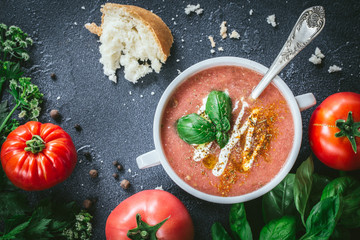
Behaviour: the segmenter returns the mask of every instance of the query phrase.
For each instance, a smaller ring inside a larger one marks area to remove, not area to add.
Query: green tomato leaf
[[[212,239],[213,240],[232,240],[228,233],[227,232],[221,224],[222,223],[216,222],[212,225],[211,229]]]
[[[214,125],[208,121],[197,114],[193,113],[180,118],[177,122],[177,131],[180,138],[189,144],[201,144],[209,142],[215,140],[215,135],[216,133]]]
[[[220,148],[222,148],[227,144],[229,140],[229,136],[228,133],[224,132],[220,132],[220,131],[216,133],[216,138],[218,145],[219,143]]]
[[[264,226],[260,233],[260,240],[277,240],[279,239],[284,240],[295,240],[296,232],[296,221],[294,217],[288,216],[284,216],[284,217],[270,221],[269,223]]]
[[[301,240],[308,240],[312,239],[321,240],[327,240],[332,234],[334,230],[340,216],[342,212],[342,205],[341,200],[339,195],[335,195],[337,196],[330,197],[322,200],[317,204],[312,209],[306,222],[306,233],[301,238]]]
[[[314,168],[312,159],[310,157],[300,165],[296,172],[295,178],[294,189],[294,199],[296,208],[300,214],[301,216],[302,221],[305,227],[305,219],[307,215],[308,209],[308,200],[311,193],[312,186],[313,182],[313,174]]]
[[[226,132],[230,130],[230,124],[232,108],[231,107],[231,101],[230,97],[226,93],[219,91],[211,91],[209,95],[208,96],[206,104],[205,112],[209,117],[209,118],[215,125],[218,131],[224,131]]]
[[[244,203],[236,203],[238,204],[233,204],[231,208],[230,213],[229,219],[230,225],[233,235],[237,237],[237,239],[246,240],[252,240],[253,238],[251,229],[246,217],[245,206],[244,208]]]
[[[323,190],[321,198],[322,200],[333,196],[340,195],[342,200],[343,206],[343,212],[340,219],[339,224],[348,228],[356,228],[360,227],[360,182],[351,177],[344,176],[346,177],[340,177],[335,179],[328,184]]]
[[[290,173],[273,189],[269,192],[263,196],[262,203],[263,214],[265,223],[267,223],[272,220],[280,218],[283,216],[287,215],[291,216],[295,215],[297,211],[295,206],[294,199],[294,192],[295,174]]]

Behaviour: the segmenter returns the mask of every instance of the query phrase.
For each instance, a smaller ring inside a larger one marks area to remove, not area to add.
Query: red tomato
[[[75,147],[69,135],[59,126],[49,123],[42,124],[41,122],[30,121],[11,132],[2,146],[1,151],[1,160],[2,166],[7,176],[12,183],[18,187],[28,191],[37,190],[43,190],[51,187],[65,180],[71,173],[76,165],[77,155]]]
[[[128,231],[137,227],[136,219],[136,215],[140,214],[142,221],[152,226],[157,224],[169,217],[161,227],[157,230],[156,235],[157,239],[162,240],[192,240],[194,237],[194,227],[190,216],[187,210],[180,200],[173,195],[163,190],[146,190],[135,194],[121,202],[111,213],[107,219],[105,232],[107,240],[120,240],[131,239],[127,237]]]
[[[329,167],[340,170],[355,170],[360,168],[360,137],[355,135],[354,138],[354,145],[352,146],[351,142],[346,136],[338,137],[334,135],[341,131],[336,125],[336,121],[340,119],[347,121],[349,112],[352,112],[352,116],[354,124],[350,124],[354,127],[347,131],[357,134],[359,133],[360,111],[360,94],[349,92],[340,92],[332,95],[325,99],[316,109],[312,115],[309,126],[309,135],[310,145],[317,158]]]

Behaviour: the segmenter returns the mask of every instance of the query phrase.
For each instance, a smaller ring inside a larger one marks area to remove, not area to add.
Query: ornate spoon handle
[[[320,33],[323,28],[325,24],[325,12],[323,6],[315,6],[305,10],[298,19],[287,40],[280,52],[263,78],[252,92],[251,97],[252,99],[256,99],[268,85],[277,74],[306,46]]]

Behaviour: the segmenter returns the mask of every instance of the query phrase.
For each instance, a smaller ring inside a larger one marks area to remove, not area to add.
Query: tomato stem
[[[340,131],[335,134],[335,137],[347,137],[349,140],[352,146],[354,152],[357,153],[357,146],[355,137],[360,137],[360,132],[359,130],[360,126],[360,122],[354,122],[352,115],[352,114],[351,110],[348,114],[347,120],[346,121],[342,119],[338,119],[335,124],[340,130]]]
[[[146,239],[153,240],[157,240],[156,233],[161,226],[170,218],[170,216],[159,223],[153,226],[151,226],[145,222],[141,220],[141,216],[140,214],[136,214],[136,217],[137,227],[128,231],[127,235],[130,239],[135,240],[142,240]]]
[[[41,152],[45,147],[45,143],[42,138],[38,135],[33,135],[31,140],[26,141],[26,145],[28,146],[23,149],[26,151],[30,151],[35,154]]]

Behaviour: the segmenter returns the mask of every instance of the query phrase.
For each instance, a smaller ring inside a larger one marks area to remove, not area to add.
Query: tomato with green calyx
[[[122,202],[112,211],[107,220],[105,231],[107,240],[124,240],[128,239],[139,240],[145,239],[152,240],[190,240],[194,239],[194,227],[190,216],[187,210],[181,201],[172,194],[162,190],[145,190],[131,196]]]
[[[50,123],[43,124],[39,122],[32,121],[20,126],[10,133],[1,148],[1,163],[4,171],[11,182],[16,186],[27,191],[42,190],[47,189],[63,181],[70,176],[77,162],[77,156],[76,149],[69,134],[64,131],[61,127]]]
[[[349,92],[341,92],[332,95],[325,99],[315,110],[311,117],[309,127],[309,135],[310,145],[314,153],[318,159],[328,166],[335,169],[346,171],[360,169],[360,94]]]

